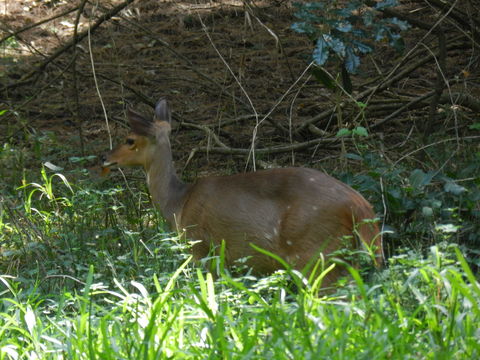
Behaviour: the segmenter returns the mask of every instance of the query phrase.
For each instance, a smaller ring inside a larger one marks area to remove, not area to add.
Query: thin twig
[[[255,150],[256,154],[264,155],[265,154],[276,154],[294,151],[303,150],[321,144],[331,145],[335,144],[339,142],[339,138],[320,138],[300,143],[296,143],[282,146],[275,147],[261,148]],[[220,154],[241,155],[247,155],[250,153],[250,149],[234,148],[212,147],[197,147],[195,151],[214,153]]]
[[[269,27],[256,16],[252,8],[249,4],[245,2],[244,4],[247,11],[246,13],[255,18],[256,21],[271,35],[275,40],[276,45],[280,52],[283,56],[292,81],[295,79],[290,63],[287,56],[285,54],[282,43],[278,35]]]
[[[213,139],[216,145],[223,149],[229,149],[229,147],[223,143],[213,131],[207,126],[186,122],[182,122],[181,125],[187,127],[196,129],[201,130],[205,132],[209,138]]]
[[[212,39],[205,24],[204,23],[200,15],[198,15],[199,20],[202,26],[202,28],[210,42],[215,51],[226,67],[229,71],[231,75],[237,83],[240,89],[243,93],[247,99],[250,105],[255,116],[256,124],[253,131],[252,135],[251,148],[251,152],[249,155],[249,159],[251,153],[252,160],[253,170],[256,171],[255,158],[255,145],[259,123],[259,117],[255,107],[250,97],[228,63],[218,49]],[[247,164],[248,166],[248,159]]]
[[[424,150],[430,147],[444,143],[454,141],[458,142],[458,137],[454,137],[456,138],[450,138],[441,140],[421,147],[414,150],[404,155],[395,161],[391,167],[392,168],[394,168],[398,163],[402,161],[406,158],[416,153]],[[461,139],[466,140],[471,140],[480,139],[480,136],[468,136]]]
[[[100,101],[102,108],[104,114],[107,132],[109,139],[109,144],[111,150],[113,147],[113,143],[109,124],[108,115],[106,109],[99,87],[95,69],[95,65],[93,57],[92,46],[91,48],[91,43],[90,26],[87,32],[88,34],[88,46],[91,65],[92,69],[92,73],[95,85],[96,91]]]
[[[438,49],[439,47],[438,62],[435,56],[434,58],[437,63],[437,66],[435,87],[435,91],[434,95],[431,100],[430,107],[429,121],[425,129],[425,133],[430,133],[437,117],[437,109],[439,102],[441,96],[445,87],[445,84],[448,84],[448,81],[444,80],[444,75],[446,68],[446,59],[447,55],[446,44],[446,38],[444,32],[442,31],[442,27],[439,26],[439,30],[436,34],[438,39]],[[433,52],[429,48],[428,49],[432,54]]]

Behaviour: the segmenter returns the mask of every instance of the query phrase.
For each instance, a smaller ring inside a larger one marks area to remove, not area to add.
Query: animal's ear
[[[154,120],[157,121],[164,121],[170,123],[171,123],[171,114],[167,101],[165,97],[161,97],[157,102],[155,107],[155,111]]]
[[[152,121],[141,114],[135,111],[130,108],[127,108],[127,115],[130,125],[132,131],[137,134],[143,136],[152,136]]]

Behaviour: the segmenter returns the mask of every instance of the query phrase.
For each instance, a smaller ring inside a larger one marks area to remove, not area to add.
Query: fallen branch
[[[394,118],[400,114],[401,113],[409,109],[415,105],[422,102],[431,97],[435,95],[436,91],[437,90],[435,90],[416,98],[412,100],[395,111],[383,119],[377,121],[373,124],[369,126],[372,128],[377,127]]]
[[[181,125],[187,127],[197,129],[204,131],[207,135],[209,139],[213,139],[214,143],[222,149],[231,149],[226,145],[225,145],[211,129],[207,126],[190,123],[186,122],[182,122]]]
[[[337,138],[323,138],[319,139],[316,139],[300,143],[296,143],[282,146],[256,149],[255,152],[258,154],[276,154],[294,151],[303,150],[320,144],[331,145],[338,143],[340,140]],[[233,155],[248,155],[251,153],[251,149],[236,148],[210,147],[197,147],[195,150],[197,153],[198,151],[208,153],[226,154]]]
[[[459,105],[471,109],[472,111],[480,113],[480,103],[477,99],[470,95],[459,93],[453,93],[451,94],[444,94],[440,97],[438,102],[442,104]],[[401,107],[400,108],[383,119],[377,121],[369,127],[375,128],[396,117],[401,113],[407,110],[413,108],[417,104],[421,103],[423,107],[424,106],[428,106],[427,99],[435,95],[436,89],[423,95],[413,99],[409,102]]]
[[[443,94],[440,98],[439,102],[443,104],[460,105],[468,108],[475,112],[480,113],[480,101],[476,98],[470,95],[461,93],[453,93],[451,94]]]

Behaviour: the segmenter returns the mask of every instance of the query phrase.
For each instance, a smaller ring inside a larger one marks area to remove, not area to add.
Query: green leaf
[[[311,72],[312,74],[318,82],[324,85],[328,88],[330,89],[334,89],[336,88],[336,84],[335,83],[328,74],[319,67],[316,66],[312,68]]]
[[[354,129],[353,130],[353,134],[362,137],[366,137],[368,136],[368,132],[367,129],[361,126],[359,126]]]
[[[384,0],[386,1],[378,2],[375,6],[375,8],[379,10],[382,10],[386,8],[397,6],[398,4],[397,0]]]
[[[342,22],[337,22],[336,29],[341,32],[345,32],[345,33],[353,31],[352,30],[352,25],[350,22],[346,21],[340,21]]]
[[[329,56],[329,52],[328,45],[324,39],[321,35],[317,40],[315,48],[313,52],[313,58],[316,64],[320,65],[324,65],[327,60]]]
[[[353,89],[353,88],[350,76],[344,64],[342,64],[341,67],[341,71],[342,85],[345,90],[348,94],[351,94]]]
[[[309,23],[305,22],[299,22],[292,24],[291,29],[296,32],[299,33],[311,34],[315,32],[315,28]]]
[[[367,104],[360,101],[357,101],[356,104],[359,108],[364,109],[367,107]]]
[[[343,129],[339,129],[339,130],[335,136],[337,137],[341,137],[350,136],[352,132],[350,132],[352,131],[346,128],[341,128]]]
[[[427,185],[430,183],[434,175],[433,173],[426,173],[424,172],[420,169],[416,169],[411,172],[409,179],[411,186],[416,190],[421,190]]]
[[[435,226],[435,230],[444,233],[456,233],[461,227],[457,225],[451,224],[439,224]]]
[[[373,49],[372,47],[365,44],[359,41],[355,40],[352,41],[353,44],[358,50],[359,51],[364,54],[369,53],[373,51]]]
[[[478,123],[475,123],[469,126],[469,129],[472,130],[480,130],[480,122],[476,122]]]
[[[422,215],[425,217],[429,217],[433,216],[433,209],[431,207],[425,206],[422,209]]]
[[[345,66],[348,72],[354,74],[355,74],[357,69],[360,64],[360,59],[354,52],[353,48],[349,46],[346,49]]]
[[[60,171],[64,170],[63,168],[56,165],[48,161],[43,164],[43,165],[53,171]]]
[[[406,21],[401,20],[395,17],[390,19],[389,20],[390,23],[395,25],[398,26],[399,29],[403,31],[408,29],[410,28],[410,24]]]
[[[480,295],[480,288],[478,285],[478,281],[474,274],[473,273],[470,267],[467,263],[461,251],[458,247],[455,247],[455,251],[462,268],[464,271],[469,281],[472,288],[477,294],[478,295]]]
[[[459,195],[468,190],[464,187],[459,185],[452,181],[449,181],[445,183],[444,188],[445,191],[454,195]]]
[[[363,161],[363,157],[359,156],[358,154],[348,153],[346,155],[345,153],[345,158],[346,158],[359,161]]]
[[[34,312],[30,306],[27,306],[27,308],[25,312],[24,319],[27,326],[27,328],[30,334],[33,335],[33,332],[36,325],[36,317]]]
[[[330,36],[323,36],[326,38],[328,46],[337,54],[341,57],[345,57],[346,55],[346,46],[342,39]]]
[[[399,35],[397,36],[393,36],[389,34],[389,43],[398,53],[402,53],[404,51],[405,47],[405,43],[403,39]]]

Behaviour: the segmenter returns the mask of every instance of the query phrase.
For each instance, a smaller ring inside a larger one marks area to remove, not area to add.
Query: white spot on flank
[[[294,244],[289,240],[287,240],[287,245],[291,245],[290,246]]]
[[[278,231],[275,227],[273,230],[275,236],[279,235],[278,234]]]
[[[316,211],[317,209],[318,211],[318,207],[316,206],[312,206],[312,209]]]
[[[310,180],[308,181],[315,182],[315,180],[313,177],[308,179]]]
[[[286,209],[289,210],[291,208],[290,204],[289,206],[288,204]]]
[[[267,233],[264,233],[266,243],[268,243],[268,246],[273,246],[274,244],[272,235]]]
[[[300,259],[300,255],[299,257],[298,253],[295,257],[298,259]]]

